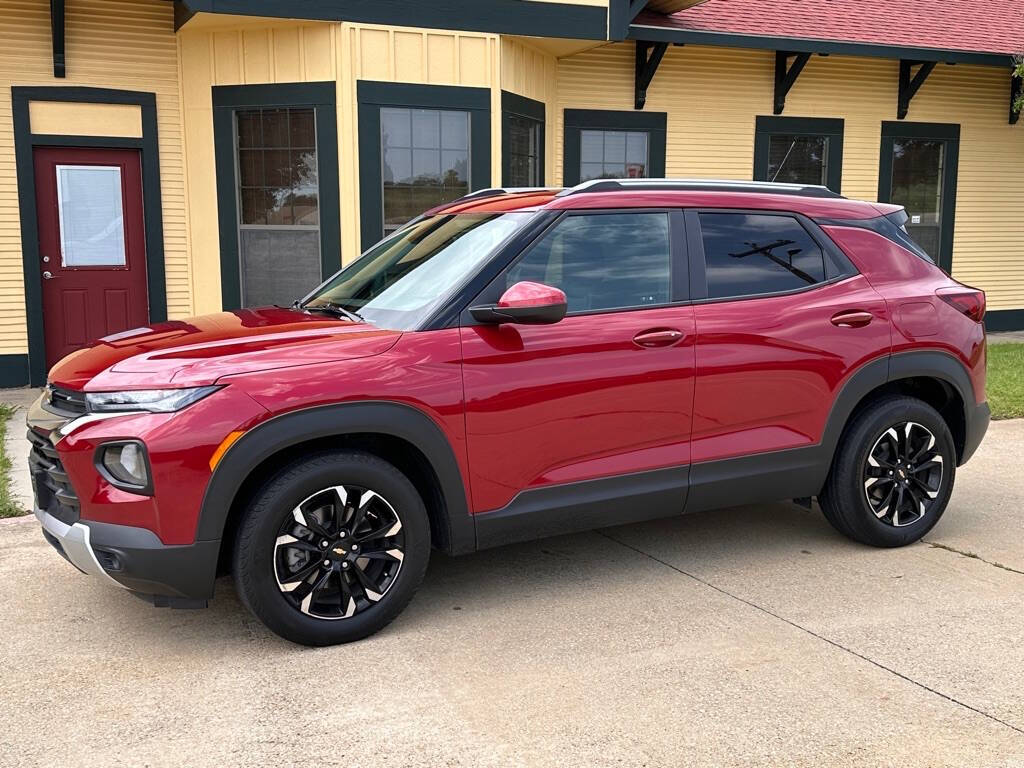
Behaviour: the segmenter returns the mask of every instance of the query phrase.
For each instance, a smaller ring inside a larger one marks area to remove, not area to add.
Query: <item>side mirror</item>
[[[487,323],[548,324],[557,323],[565,316],[567,309],[567,300],[564,292],[557,288],[539,283],[523,281],[515,284],[508,288],[496,304],[474,306],[470,308],[470,313],[477,321]]]

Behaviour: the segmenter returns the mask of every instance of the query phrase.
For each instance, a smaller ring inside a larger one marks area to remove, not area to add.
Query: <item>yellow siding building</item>
[[[946,43],[933,37],[862,40],[822,22],[816,35],[730,28],[736,20],[715,21],[719,5],[749,0],[644,3],[631,0],[461,0],[440,4],[395,0],[368,2],[257,0],[231,3],[231,15],[215,0],[7,0],[0,26],[0,283],[0,387],[42,383],[52,361],[88,339],[155,322],[261,303],[290,302],[423,207],[487,186],[562,186],[598,175],[782,179],[826,184],[851,197],[906,204],[914,233],[955,278],[987,291],[990,329],[1024,328],[1024,130],[1010,104],[1021,83],[1011,75],[1014,52],[1024,49],[1024,20],[1013,16],[1012,2],[960,2],[988,35]],[[89,230],[97,210],[117,210],[118,226]],[[858,3],[835,1],[853,15]]]

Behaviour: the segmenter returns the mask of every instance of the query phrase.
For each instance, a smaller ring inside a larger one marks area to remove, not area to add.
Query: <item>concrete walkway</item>
[[[543,766],[1024,766],[1024,491],[1024,420],[994,423],[974,460],[959,470],[951,507],[924,543],[893,551],[855,545],[834,533],[819,513],[784,504],[739,508],[544,540],[459,558],[433,557],[425,583],[410,608],[382,633],[360,644],[308,650],[280,641],[243,610],[226,578],[207,611],[162,611],[78,573],[46,544],[33,517],[0,522],[0,575],[7,597],[0,602],[0,689],[3,693],[0,765],[35,766]]]
[[[4,442],[5,453],[11,459],[10,488],[12,501],[28,512],[32,507],[32,493],[30,476],[28,470],[27,458],[29,447],[26,439],[25,410],[39,395],[40,389],[21,388],[0,390],[0,403],[15,406],[15,411],[8,420]]]

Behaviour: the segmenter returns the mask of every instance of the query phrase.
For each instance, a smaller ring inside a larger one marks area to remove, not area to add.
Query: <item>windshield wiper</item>
[[[301,309],[308,312],[320,312],[338,317],[342,317],[351,321],[361,323],[366,322],[362,316],[339,305],[334,303],[329,303],[322,305],[313,306],[309,305],[302,305],[297,301],[293,304],[293,308]]]

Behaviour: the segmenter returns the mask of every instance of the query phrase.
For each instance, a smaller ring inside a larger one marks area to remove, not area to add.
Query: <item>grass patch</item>
[[[1024,418],[1024,344],[1007,342],[988,345],[987,393],[993,419]]]
[[[4,442],[6,434],[7,421],[13,414],[15,409],[11,406],[0,403],[0,518],[14,517],[26,514],[24,510],[11,499],[10,492],[10,474],[11,462],[5,451]]]

